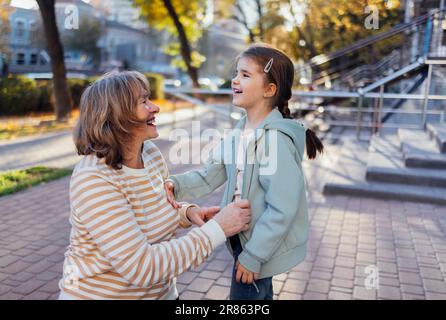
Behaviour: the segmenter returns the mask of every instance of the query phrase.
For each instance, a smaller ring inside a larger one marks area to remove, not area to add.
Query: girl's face
[[[236,74],[231,83],[233,94],[233,104],[237,106],[242,107],[245,109],[249,109],[260,103],[264,103],[265,97],[266,81],[264,73],[255,61],[248,57],[242,57],[238,60]]]
[[[139,98],[138,103],[136,110],[136,115],[138,119],[144,121],[145,125],[137,127],[133,132],[134,138],[143,141],[155,138],[159,136],[155,122],[155,114],[159,112],[160,108],[149,100],[149,96],[148,92],[144,91]]]

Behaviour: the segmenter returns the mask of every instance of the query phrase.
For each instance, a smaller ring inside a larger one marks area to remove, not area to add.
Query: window
[[[17,53],[16,60],[16,64],[19,65],[24,65],[25,63],[25,54],[23,53]]]
[[[37,28],[36,21],[34,20],[30,20],[29,22],[30,30],[35,31]]]
[[[38,60],[38,54],[36,53],[32,53],[30,56],[30,64],[32,65],[36,65]]]
[[[25,27],[24,22],[19,20],[20,21],[16,21],[16,28],[15,33],[17,38],[23,38],[25,33]]]

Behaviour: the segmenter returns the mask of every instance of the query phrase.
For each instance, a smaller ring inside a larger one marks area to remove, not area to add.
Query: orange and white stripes
[[[145,169],[133,169],[125,167],[120,170],[114,170],[105,165],[104,161],[93,156],[85,156],[76,167],[70,183],[71,225],[70,245],[65,255],[64,268],[64,276],[59,285],[63,295],[79,299],[173,299],[177,297],[174,278],[191,267],[199,265],[211,252],[214,248],[225,241],[224,233],[215,221],[211,220],[201,227],[193,229],[183,237],[174,240],[174,233],[178,226],[186,227],[191,226],[185,215],[188,205],[184,205],[178,211],[169,204],[165,195],[163,184],[168,175],[167,165],[157,147],[148,140],[144,146],[143,158],[145,165]]]

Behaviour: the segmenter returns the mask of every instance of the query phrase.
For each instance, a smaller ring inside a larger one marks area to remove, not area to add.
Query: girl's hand
[[[190,221],[195,224],[199,226],[200,226],[207,222],[207,221],[211,219],[220,211],[220,207],[216,206],[212,206],[214,207],[189,207],[186,212],[186,215],[189,220]]]
[[[259,274],[257,273],[255,273],[247,269],[240,264],[238,260],[236,263],[236,280],[239,284],[241,279],[242,283],[249,284],[253,283],[253,281],[258,279]]]
[[[166,194],[168,202],[172,205],[174,209],[178,209],[182,206],[175,201],[174,190],[174,185],[172,182],[168,181],[167,180],[164,184],[164,187]]]

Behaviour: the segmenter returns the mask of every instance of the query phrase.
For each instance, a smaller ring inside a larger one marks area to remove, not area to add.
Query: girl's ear
[[[270,98],[274,96],[276,94],[277,90],[277,86],[275,84],[271,83],[268,83],[264,92],[264,98]]]

